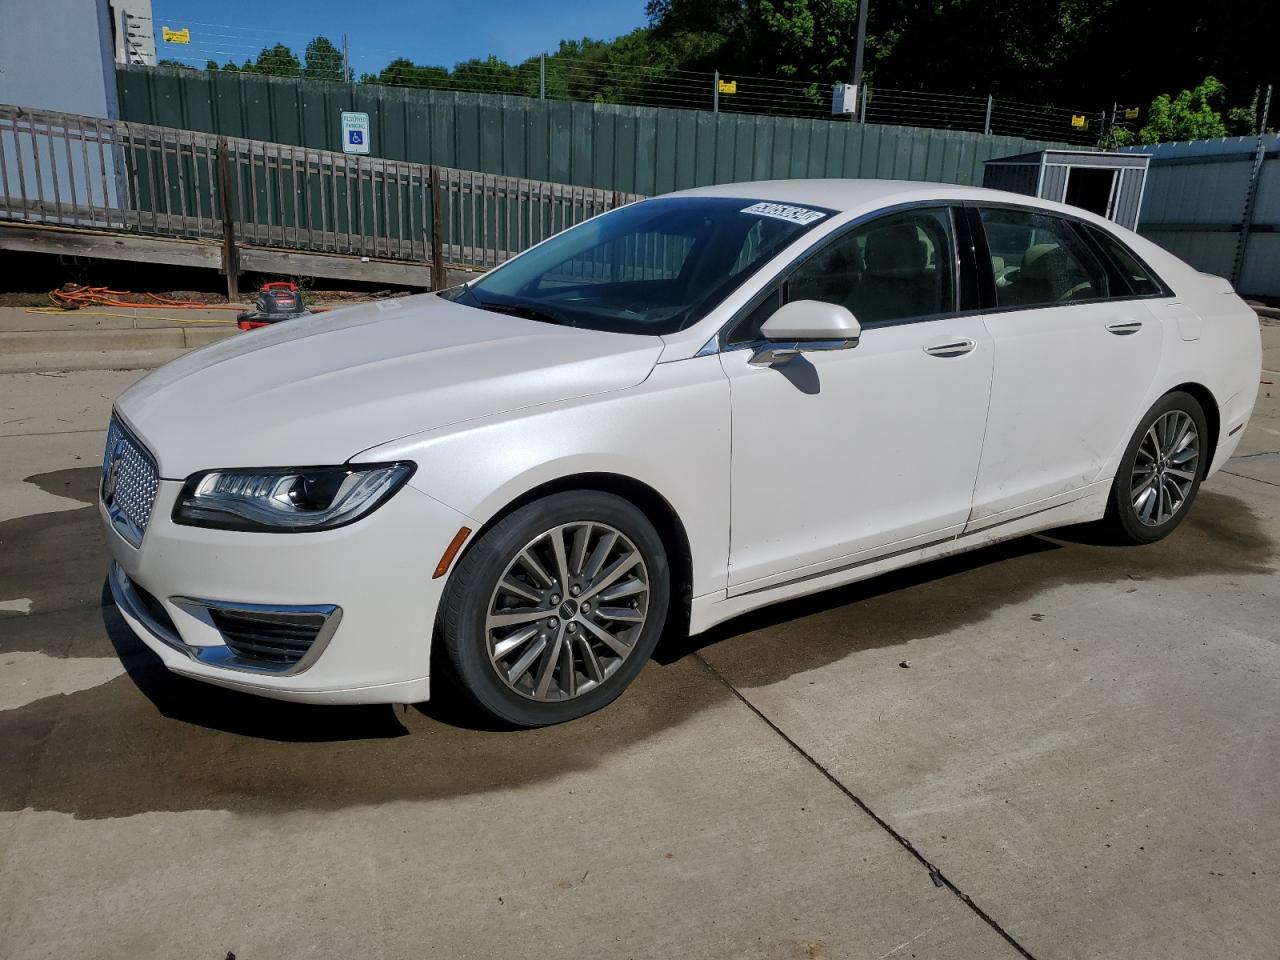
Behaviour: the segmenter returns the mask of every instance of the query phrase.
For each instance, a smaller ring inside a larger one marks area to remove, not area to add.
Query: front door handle
[[[975,349],[977,343],[968,337],[931,346],[925,347],[924,352],[932,356],[947,358],[961,356],[969,353]]]
[[[1137,320],[1125,320],[1107,324],[1106,328],[1110,333],[1121,336],[1134,334],[1140,330],[1142,326],[1142,322]]]

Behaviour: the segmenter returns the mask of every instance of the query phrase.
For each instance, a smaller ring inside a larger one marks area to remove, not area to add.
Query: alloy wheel
[[[647,619],[650,591],[648,570],[639,549],[619,530],[601,522],[581,522],[562,524],[535,537],[508,564],[493,590],[486,613],[485,630],[490,664],[504,684],[520,695],[536,701],[562,701],[581,696],[607,680],[629,657]]]
[[[1133,509],[1140,522],[1148,526],[1159,526],[1167,522],[1183,507],[1192,491],[1199,468],[1200,438],[1193,417],[1181,410],[1170,410],[1151,424],[1138,447],[1132,472],[1131,495]]]

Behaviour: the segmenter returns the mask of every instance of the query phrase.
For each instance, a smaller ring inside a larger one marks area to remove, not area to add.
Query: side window
[[[944,208],[930,208],[889,215],[869,222],[839,236],[803,263],[786,282],[786,301],[808,299],[840,304],[848,308],[863,326],[898,320],[929,317],[955,312],[956,304],[954,243],[949,212]]]
[[[1134,254],[1117,238],[1107,231],[1090,224],[1082,224],[1090,237],[1103,251],[1105,256],[1112,261],[1120,278],[1127,287],[1129,295],[1140,296],[1158,295],[1163,292],[1163,286]],[[1125,291],[1116,291],[1122,296]]]
[[[929,208],[875,219],[835,238],[802,263],[784,283],[785,292],[775,286],[739,321],[724,340],[725,345],[750,342],[761,338],[761,326],[785,302],[807,299],[840,304],[849,309],[864,327],[888,321],[928,317],[956,312],[954,245],[949,211],[944,208]]]
[[[1028,210],[993,208],[983,208],[980,212],[991,260],[998,307],[1020,307],[1058,304],[1103,298],[1108,295],[1105,270],[1072,229],[1070,223],[1060,217]]]

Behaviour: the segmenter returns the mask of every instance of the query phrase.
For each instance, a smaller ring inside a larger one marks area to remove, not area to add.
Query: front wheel
[[[1160,399],[1142,420],[1125,452],[1114,481],[1105,522],[1112,534],[1129,543],[1152,543],[1165,537],[1182,522],[1195,498],[1212,452],[1205,447],[1208,435],[1203,407],[1192,395],[1174,391]]]
[[[558,723],[591,713],[616,699],[642,669],[663,630],[670,596],[668,561],[659,535],[643,513],[625,499],[596,490],[555,494],[518,509],[485,532],[464,556],[451,576],[438,623],[438,634],[460,686],[481,708],[508,723],[526,728]]]

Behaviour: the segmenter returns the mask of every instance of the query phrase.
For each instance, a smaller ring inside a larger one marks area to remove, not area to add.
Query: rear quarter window
[[[1082,224],[1089,236],[1101,249],[1114,268],[1114,274],[1127,288],[1129,294],[1135,296],[1155,296],[1165,292],[1166,287],[1124,243],[1107,231],[1091,224]]]

